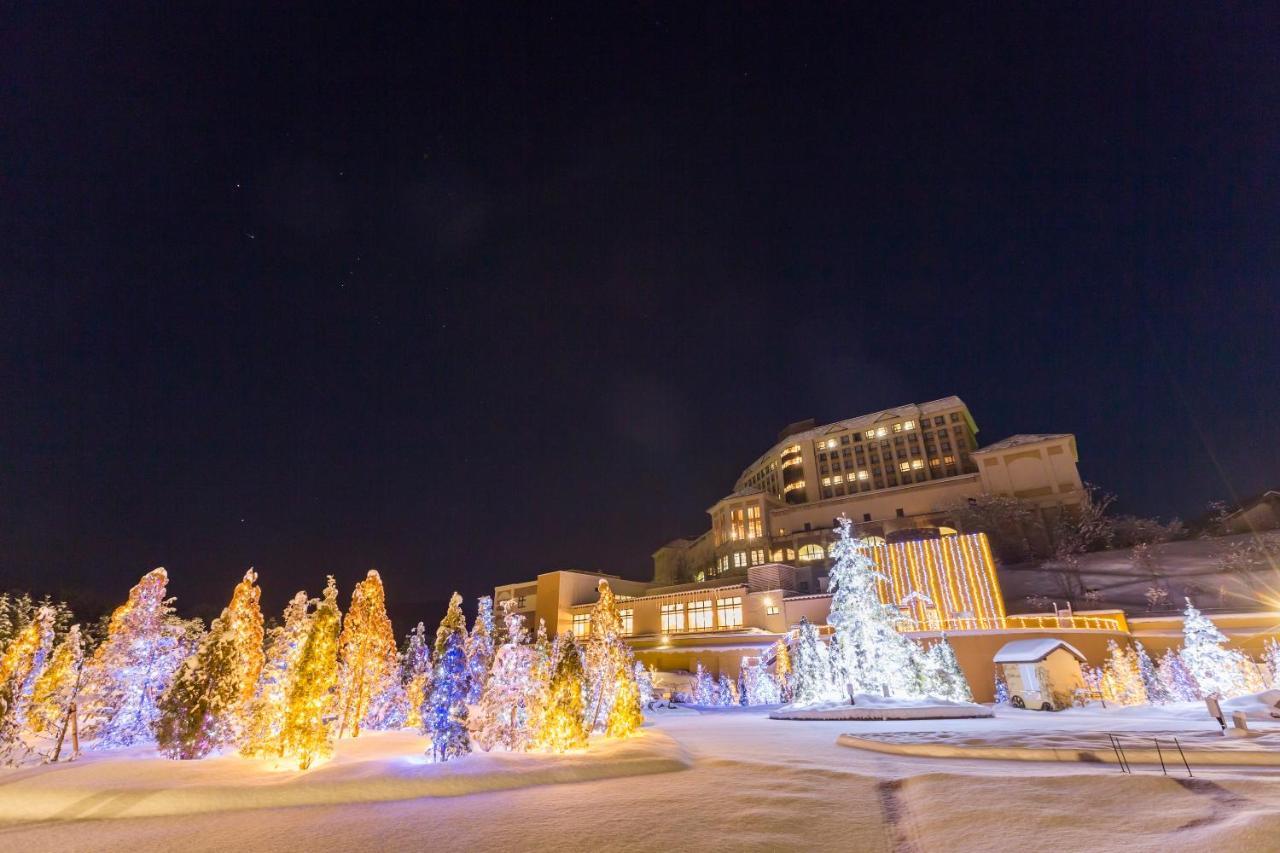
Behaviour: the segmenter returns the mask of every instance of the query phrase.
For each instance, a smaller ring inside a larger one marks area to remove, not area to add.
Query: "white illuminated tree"
[[[1225,648],[1227,639],[1208,618],[1192,605],[1189,599],[1185,599],[1187,604],[1184,616],[1184,643],[1180,656],[1199,687],[1202,697],[1228,698],[1251,692],[1250,688],[1254,686],[1248,676],[1251,665],[1241,652]]]
[[[832,682],[830,661],[827,646],[820,640],[816,627],[802,616],[799,628],[799,634],[792,652],[794,696],[793,703],[800,706],[811,705],[840,699]]]

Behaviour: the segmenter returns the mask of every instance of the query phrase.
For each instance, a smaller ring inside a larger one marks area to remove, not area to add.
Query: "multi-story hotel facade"
[[[1067,511],[1083,497],[1074,436],[1067,434],[1018,434],[979,448],[975,421],[960,398],[950,397],[926,403],[906,405],[822,426],[800,423],[784,429],[777,443],[746,468],[729,494],[709,508],[710,530],[665,544],[654,555],[654,577],[647,583],[589,571],[567,570],[542,573],[534,580],[496,587],[495,601],[513,600],[534,626],[540,618],[551,632],[584,635],[601,579],[618,595],[624,630],[638,659],[666,671],[691,671],[699,661],[713,672],[736,676],[742,660],[760,656],[805,619],[825,627],[831,598],[827,591],[828,551],[838,519],[847,516],[881,572],[881,600],[900,608],[899,629],[927,643],[946,633],[979,702],[992,698],[995,653],[1010,640],[1049,636],[1065,639],[1097,664],[1105,657],[1108,640],[1127,641],[1135,630],[1122,610],[1049,614],[1008,614],[986,535],[961,531],[946,511],[949,506],[985,494],[1013,495],[1033,502],[1046,514]],[[1240,623],[1240,636],[1256,642],[1259,619],[1275,624],[1280,614],[1253,614]],[[1143,634],[1148,647],[1160,637]]]

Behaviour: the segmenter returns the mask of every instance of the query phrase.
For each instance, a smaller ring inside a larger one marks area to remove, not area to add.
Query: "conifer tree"
[[[305,591],[298,591],[284,608],[281,624],[269,631],[264,663],[252,697],[246,705],[241,750],[244,755],[282,758],[284,751],[282,736],[288,705],[289,692],[310,628],[310,609],[316,602],[309,600]]]
[[[1007,682],[1004,676],[1001,665],[997,665],[995,677],[994,700],[995,704],[1002,705],[1009,703],[1009,692]]]
[[[282,755],[298,762],[299,769],[306,771],[316,759],[330,756],[333,750],[339,639],[341,615],[338,605],[338,592],[334,578],[330,575],[321,599],[308,621],[306,639],[298,659],[295,675],[290,680],[281,735]]]
[[[1270,686],[1274,689],[1280,689],[1280,642],[1274,638],[1270,638],[1264,646],[1263,660],[1270,673]]]
[[[973,702],[973,696],[966,678],[960,667],[953,648],[944,634],[925,654],[930,671],[929,686],[926,692],[930,695],[956,702]]]
[[[1173,700],[1169,692],[1160,678],[1156,667],[1144,646],[1140,641],[1135,641],[1135,653],[1140,677],[1146,692],[1147,700],[1153,704],[1167,704]]]
[[[583,695],[585,677],[577,646],[572,635],[567,633],[559,637],[556,667],[549,686],[546,709],[542,717],[537,742],[539,748],[546,751],[561,753],[570,749],[586,747],[589,730],[584,718],[585,709]]]
[[[651,673],[640,661],[636,661],[633,666],[633,673],[639,695],[640,704],[644,707],[648,707],[655,699],[653,683]]]
[[[828,650],[819,637],[815,626],[802,616],[793,656],[794,672],[794,703],[798,705],[810,705],[841,698],[834,695]]]
[[[405,686],[406,702],[408,707],[405,725],[421,730],[423,726],[422,707],[426,699],[432,665],[431,650],[426,637],[425,625],[420,621],[414,631],[409,635],[401,662],[403,682]]]
[[[631,652],[623,639],[621,618],[616,605],[616,598],[606,580],[600,579],[598,583],[599,598],[591,612],[588,637],[583,650],[583,661],[590,692],[588,711],[589,730],[594,731],[598,728],[612,729],[618,737],[627,734],[639,725],[638,691],[627,684],[634,681]],[[625,690],[628,704],[635,698],[635,707],[623,708],[612,723],[613,711],[620,690]]]
[[[829,620],[837,635],[845,636],[840,648],[851,658],[845,664],[852,683],[863,692],[879,693],[886,688],[891,695],[911,697],[921,695],[922,655],[919,645],[898,632],[896,625],[899,615],[895,606],[883,604],[876,584],[884,578],[868,555],[866,547],[852,535],[851,523],[847,517],[841,517],[830,550],[834,562],[828,579],[832,596]]]
[[[704,706],[711,706],[716,704],[715,692],[716,692],[715,682],[700,660],[696,664],[693,687],[693,704]]]
[[[465,633],[460,629],[445,634],[442,652],[436,656],[430,696],[423,716],[432,740],[430,756],[434,762],[446,762],[471,752],[467,728],[468,712],[466,701],[469,683],[465,651]]]
[[[449,635],[459,631],[465,639],[466,633],[465,619],[462,609],[462,596],[455,591],[452,595],[448,605],[446,614],[437,629],[432,655],[434,660],[439,660],[442,654]]]
[[[727,674],[721,673],[718,684],[718,694],[719,704],[726,706],[730,706],[738,704],[738,700],[737,691],[735,683],[728,678]]]
[[[1109,655],[1104,665],[1102,677],[1102,692],[1105,699],[1121,706],[1141,705],[1148,701],[1140,673],[1137,657],[1130,647],[1121,648],[1114,640],[1108,640]]]
[[[778,685],[781,702],[788,703],[793,700],[794,692],[794,671],[789,646],[780,638],[773,646],[774,660],[774,677]]]
[[[1184,644],[1180,654],[1204,697],[1230,698],[1252,692],[1250,688],[1257,685],[1257,677],[1250,679],[1251,670],[1246,659],[1240,652],[1226,648],[1227,638],[1186,598],[1187,607],[1184,616]]]
[[[9,592],[0,592],[0,655],[5,651],[15,632],[15,627],[11,613],[11,598]]]
[[[155,724],[156,741],[162,753],[175,759],[199,759],[215,749],[236,743],[242,735],[246,707],[253,694],[263,663],[263,626],[259,603],[261,589],[256,585],[257,573],[251,568],[234,590],[230,604],[212,624],[194,653],[185,660],[158,704],[159,715]]]
[[[342,737],[349,731],[353,737],[358,737],[362,723],[372,723],[373,728],[395,727],[404,717],[399,679],[399,663],[394,634],[385,606],[385,595],[379,572],[370,569],[365,579],[354,587],[339,642],[339,673],[338,690],[340,719],[338,737]],[[379,703],[375,715],[366,719],[375,700]]]
[[[783,701],[777,681],[762,663],[750,664],[743,657],[742,666],[744,689],[744,704],[751,706],[777,704]]]
[[[15,763],[25,756],[27,750],[21,736],[32,698],[33,688],[43,671],[53,642],[53,609],[41,607],[9,643],[0,659],[0,764]]]
[[[513,601],[504,601],[504,633],[508,640],[496,650],[492,664],[492,671],[478,700],[469,711],[468,727],[473,741],[486,753],[496,745],[511,751],[528,750],[534,734],[530,726],[534,708],[538,698],[533,680],[533,647],[525,642],[524,616],[515,612]]]
[[[79,625],[72,625],[64,638],[54,649],[43,671],[34,684],[28,720],[28,726],[32,733],[38,735],[57,735],[68,715],[71,703],[75,700],[84,659],[83,641]]]
[[[491,596],[481,596],[478,600],[477,614],[470,634],[467,639],[465,648],[469,678],[469,686],[467,700],[469,704],[479,700],[489,676],[494,656],[494,627],[493,602]]]
[[[1196,701],[1202,697],[1198,684],[1180,655],[1172,649],[1167,649],[1157,665],[1157,675],[1162,687],[1171,700],[1177,702],[1185,702]]]
[[[192,626],[173,616],[172,600],[165,597],[168,575],[162,567],[148,573],[131,589],[127,600],[111,614],[105,638],[85,665],[82,694],[85,698],[84,736],[96,739],[99,747],[128,746],[150,737],[158,714],[157,703],[168,687],[178,667],[194,647]]]

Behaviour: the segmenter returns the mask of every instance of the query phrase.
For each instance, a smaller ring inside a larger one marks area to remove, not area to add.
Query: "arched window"
[[[780,562],[785,558],[783,549],[773,550],[770,556],[773,562]]]
[[[958,531],[954,528],[945,526],[942,526],[938,528],[940,536],[951,536],[958,535]]]
[[[861,538],[862,543],[869,547],[881,546],[886,544],[886,541],[883,537],[872,535]]]
[[[825,552],[821,545],[813,544],[808,544],[803,546],[799,550],[799,560],[807,562],[821,560],[825,558]]]

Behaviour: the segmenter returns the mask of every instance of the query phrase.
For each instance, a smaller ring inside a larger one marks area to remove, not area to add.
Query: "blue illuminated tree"
[[[426,734],[433,738],[429,755],[436,762],[444,762],[468,754],[471,750],[467,726],[467,699],[470,681],[465,648],[466,636],[461,627],[447,628],[443,622],[437,640],[442,641],[440,653],[436,657],[430,693],[422,714]]]

